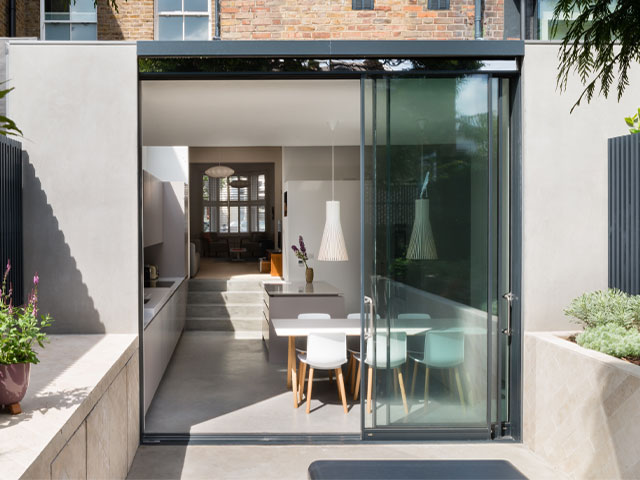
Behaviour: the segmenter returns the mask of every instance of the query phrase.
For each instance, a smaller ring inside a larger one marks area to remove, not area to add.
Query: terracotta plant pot
[[[314,274],[314,272],[312,268],[307,267],[305,271],[305,273],[306,283],[310,283],[309,284],[313,282]]]
[[[8,365],[0,364],[0,405],[9,406],[13,413],[19,413],[15,407],[24,397],[28,388],[30,372],[30,363],[20,363],[18,364],[12,364]],[[19,406],[16,408],[19,410]]]

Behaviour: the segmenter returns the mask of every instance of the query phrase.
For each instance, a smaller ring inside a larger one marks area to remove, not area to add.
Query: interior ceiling
[[[360,145],[360,82],[356,80],[180,80],[176,81],[143,81],[141,87],[142,141],[144,146],[171,146],[175,145],[235,147],[240,146],[314,146],[331,144],[329,122],[339,121],[334,138],[335,145]]]

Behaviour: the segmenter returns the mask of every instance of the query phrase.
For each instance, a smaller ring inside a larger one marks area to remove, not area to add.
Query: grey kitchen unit
[[[311,284],[303,282],[277,283],[264,283],[264,299],[262,336],[268,351],[269,362],[286,364],[287,357],[288,338],[276,336],[271,322],[272,318],[295,318],[302,313],[327,313],[333,318],[345,318],[345,307],[343,295],[335,286],[325,282],[318,281]]]

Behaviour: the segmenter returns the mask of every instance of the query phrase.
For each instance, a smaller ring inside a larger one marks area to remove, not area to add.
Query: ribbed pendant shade
[[[408,248],[406,258],[412,260],[434,260],[438,258],[429,217],[429,199],[415,199],[415,215],[413,228]]]
[[[318,260],[323,261],[348,261],[348,256],[340,221],[340,201],[326,201],[326,221],[319,251]]]
[[[205,171],[206,175],[213,178],[224,178],[228,177],[234,173],[234,170],[229,167],[225,166],[217,165],[218,166],[211,167]]]

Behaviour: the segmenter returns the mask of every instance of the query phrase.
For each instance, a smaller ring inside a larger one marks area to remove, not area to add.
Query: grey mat
[[[505,480],[528,479],[508,461],[502,460],[319,460],[312,462],[308,469],[308,475],[310,480],[338,480],[347,479],[376,480],[380,479],[391,480],[443,479],[452,480]]]

